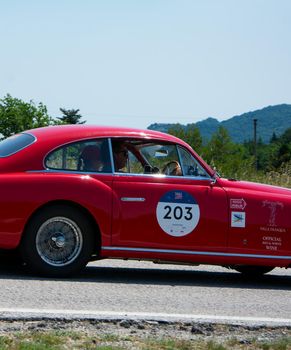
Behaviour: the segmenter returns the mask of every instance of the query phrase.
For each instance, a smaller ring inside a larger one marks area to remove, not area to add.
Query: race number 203
[[[157,205],[156,211],[156,215],[159,225],[163,231],[172,236],[179,237],[185,236],[193,231],[199,222],[200,215],[200,211],[199,206],[197,202],[194,197],[187,192],[183,191],[169,191],[161,197]]]
[[[188,206],[184,208],[180,206],[179,205],[172,207],[174,206],[169,205],[165,205],[164,208],[166,211],[166,215],[165,213],[164,219],[168,219],[171,220],[173,216],[175,218],[173,219],[180,220],[184,218],[186,220],[191,220],[193,217],[192,210],[193,208],[189,206]],[[185,209],[186,213],[184,213],[184,209]]]

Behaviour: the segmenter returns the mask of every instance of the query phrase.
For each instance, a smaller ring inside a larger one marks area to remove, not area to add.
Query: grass
[[[236,176],[234,177],[240,178],[238,179],[244,180],[262,183],[278,186],[289,188],[291,188],[291,163],[286,163],[277,171],[272,171],[265,173],[259,171],[257,172],[253,171],[249,171],[243,172]]]
[[[261,349],[264,350],[286,350],[291,349],[291,338],[287,337],[284,337],[284,338],[277,340],[274,341],[270,343],[268,342],[262,342],[261,345]]]
[[[254,338],[243,341],[233,338],[220,343],[213,340],[207,341],[200,337],[196,339],[185,340],[172,337],[165,337],[156,339],[152,337],[144,338],[140,338],[134,335],[125,337],[113,334],[106,334],[93,336],[85,334],[81,332],[61,331],[47,331],[43,332],[35,331],[28,331],[24,332],[17,332],[0,336],[0,350],[65,350],[70,349],[95,350],[121,350],[125,349],[148,350],[239,350],[243,349],[254,350],[291,350],[291,337],[283,337],[268,341],[259,341]]]

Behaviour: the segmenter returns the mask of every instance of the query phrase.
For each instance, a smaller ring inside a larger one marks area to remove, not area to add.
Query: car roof
[[[43,160],[46,155],[54,149],[67,143],[88,139],[108,137],[113,138],[133,138],[155,140],[160,140],[166,142],[170,142],[177,143],[192,151],[206,168],[211,175],[214,171],[205,163],[189,145],[182,140],[174,136],[157,131],[120,127],[104,126],[84,125],[77,124],[75,125],[63,125],[51,126],[27,130],[23,132],[33,135],[36,139],[36,142],[9,157],[1,159],[2,168],[0,166],[0,171],[14,171],[36,170],[44,168],[43,164]]]
[[[52,126],[28,130],[24,133],[29,133],[35,136],[39,141],[44,140],[48,141],[52,139],[58,143],[60,141],[64,143],[73,140],[81,139],[85,138],[104,137],[126,137],[152,139],[161,139],[165,141],[184,143],[184,142],[177,138],[171,135],[156,131],[130,128],[106,126],[84,125],[76,124],[78,125],[64,125]]]

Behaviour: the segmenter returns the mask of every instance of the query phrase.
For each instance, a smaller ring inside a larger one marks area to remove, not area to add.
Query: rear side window
[[[47,156],[45,163],[46,167],[50,169],[72,171],[85,172],[112,173],[110,158],[109,153],[108,139],[97,139],[99,140],[94,140],[78,142],[66,145],[54,151]]]
[[[1,141],[0,144],[0,157],[7,157],[13,154],[14,154],[30,145],[35,142],[36,138],[33,135],[29,134],[24,133],[15,135]]]

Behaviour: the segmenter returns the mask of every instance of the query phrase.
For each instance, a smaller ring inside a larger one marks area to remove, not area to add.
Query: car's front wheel
[[[71,275],[79,271],[86,266],[92,254],[94,245],[92,228],[88,219],[82,212],[72,207],[61,205],[56,205],[45,209],[36,214],[28,225],[21,244],[21,250],[23,258],[29,268],[36,272],[49,276],[66,276]]]

